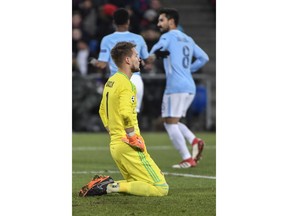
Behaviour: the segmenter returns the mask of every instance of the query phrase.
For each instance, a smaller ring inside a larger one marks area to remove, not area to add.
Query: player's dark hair
[[[127,10],[123,8],[120,8],[116,10],[113,15],[113,18],[116,25],[122,25],[127,24],[127,23],[129,19],[129,14]]]
[[[113,60],[118,67],[120,67],[125,57],[129,56],[130,57],[131,57],[133,53],[132,48],[136,47],[136,45],[132,43],[128,42],[118,42],[113,48],[111,51],[111,55]]]
[[[174,19],[175,25],[177,26],[179,22],[179,14],[177,10],[173,8],[163,8],[159,10],[159,14],[165,14],[165,15],[169,21],[169,19]]]

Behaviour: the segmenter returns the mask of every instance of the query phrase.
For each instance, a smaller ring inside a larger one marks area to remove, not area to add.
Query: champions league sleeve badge
[[[135,97],[134,94],[131,98],[132,103],[136,102],[135,101]]]

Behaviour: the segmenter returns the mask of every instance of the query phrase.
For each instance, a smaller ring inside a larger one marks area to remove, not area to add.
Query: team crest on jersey
[[[132,103],[136,102],[135,101],[135,97],[134,94],[131,98]]]

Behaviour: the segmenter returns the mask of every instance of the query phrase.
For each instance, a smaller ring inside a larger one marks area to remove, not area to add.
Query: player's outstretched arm
[[[170,53],[168,50],[161,50],[162,48],[163,47],[160,48],[156,50],[155,51],[154,53],[157,59],[162,58],[168,58],[166,57],[171,54]]]
[[[94,66],[95,67],[99,67],[97,68],[103,69],[107,66],[107,62],[99,61],[95,58],[91,57],[88,59],[88,64],[90,64]]]
[[[168,55],[170,55],[170,52],[167,50],[165,50],[161,51],[162,47],[156,50],[155,51],[152,55],[151,53],[147,59],[145,59],[145,63],[149,65],[153,63],[156,59],[167,58]],[[143,64],[144,68],[147,69],[149,68],[149,66],[145,66],[145,64]]]

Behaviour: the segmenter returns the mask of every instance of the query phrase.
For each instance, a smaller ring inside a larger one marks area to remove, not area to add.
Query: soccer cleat
[[[81,197],[90,196],[100,196],[106,194],[107,194],[106,189],[108,184],[113,183],[114,183],[114,180],[109,176],[101,176],[95,175],[93,179],[86,185],[82,187],[79,193],[80,198]]]
[[[187,159],[182,161],[178,164],[172,166],[172,168],[187,168],[194,167],[198,164],[191,158]]]
[[[202,152],[204,148],[204,141],[198,138],[195,138],[192,143],[192,157],[195,161],[196,163],[200,160],[202,156]]]

